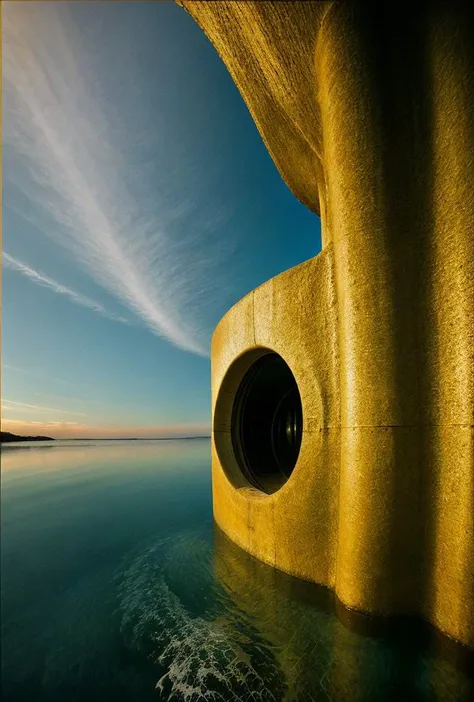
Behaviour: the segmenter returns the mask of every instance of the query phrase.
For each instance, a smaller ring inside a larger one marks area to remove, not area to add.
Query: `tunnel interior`
[[[252,485],[263,492],[270,494],[281,488],[289,478],[297,462],[302,438],[302,404],[296,381],[289,367],[278,354],[271,352],[259,358],[246,373],[239,385],[233,405],[232,418],[232,445],[238,463],[243,474]]]

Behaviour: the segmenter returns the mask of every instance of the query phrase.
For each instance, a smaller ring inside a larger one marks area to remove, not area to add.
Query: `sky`
[[[2,430],[22,434],[45,434],[55,437],[149,437],[210,435],[210,341],[214,327],[229,308],[250,290],[277,274],[319,253],[321,246],[319,219],[296,200],[281,178],[230,75],[206,36],[183,9],[171,2],[144,3],[4,2],[2,6],[3,80],[2,403]]]

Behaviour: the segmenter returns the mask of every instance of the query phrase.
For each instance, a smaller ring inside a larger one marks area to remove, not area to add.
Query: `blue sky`
[[[53,436],[150,436],[209,433],[210,417],[210,339],[215,325],[231,305],[260,283],[320,252],[320,220],[296,200],[278,174],[238,91],[210,42],[183,9],[171,3],[3,3],[3,240],[2,429],[24,433],[47,433]]]

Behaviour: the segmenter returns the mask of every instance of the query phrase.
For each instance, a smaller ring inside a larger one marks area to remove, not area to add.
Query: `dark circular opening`
[[[268,353],[258,359],[246,373],[237,391],[232,413],[232,444],[240,468],[249,482],[262,491],[269,494],[279,489],[288,479],[296,465],[302,438],[302,405],[297,385],[294,376],[285,361],[276,353]]]

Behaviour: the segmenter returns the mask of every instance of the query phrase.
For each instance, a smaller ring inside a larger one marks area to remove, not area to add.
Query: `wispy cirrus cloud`
[[[32,379],[36,381],[42,381],[51,384],[51,378],[48,373],[40,369],[36,372],[32,372],[31,370],[18,367],[18,366],[2,361],[1,368],[3,374],[5,370],[14,372]],[[87,387],[87,383],[68,380],[58,378],[55,373],[54,378],[54,382],[68,387],[81,388]]]
[[[71,302],[90,309],[100,315],[113,321],[129,324],[129,320],[121,316],[108,312],[103,306],[91,299],[59,283],[53,279],[30,267],[24,263],[2,251],[2,260],[3,266],[21,274],[36,284],[49,289],[58,294],[66,296]]]
[[[185,186],[193,166],[185,153],[174,154],[174,174],[165,169],[157,179],[156,163],[169,146],[160,141],[157,115],[146,116],[132,105],[127,113],[103,98],[100,80],[100,58],[96,64],[81,46],[81,40],[65,20],[67,9],[58,9],[51,4],[9,3],[3,9],[4,136],[8,153],[21,163],[21,176],[10,165],[7,174],[31,205],[42,210],[57,226],[42,225],[44,232],[66,248],[93,278],[137,314],[153,332],[187,351],[206,356],[209,331],[206,320],[221,282],[219,252],[224,244],[217,239],[216,229],[224,214],[214,206],[202,213],[200,192],[196,183],[205,179],[205,163],[200,177],[196,175],[194,191]],[[81,304],[73,292],[25,267],[20,272]],[[115,68],[122,78],[121,92],[131,90],[140,77],[126,67],[132,63],[127,59]],[[169,183],[171,177],[179,187],[171,193]],[[114,42],[113,35],[105,33],[104,41]]]
[[[2,409],[10,410],[15,411],[15,410],[19,411],[30,410],[30,409],[37,410],[43,412],[53,412],[57,414],[67,414],[79,416],[87,416],[85,413],[72,411],[53,408],[32,404],[15,401],[10,400],[2,398],[1,403]]]

